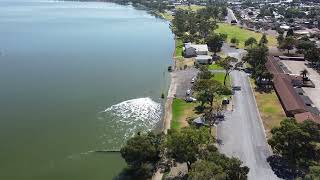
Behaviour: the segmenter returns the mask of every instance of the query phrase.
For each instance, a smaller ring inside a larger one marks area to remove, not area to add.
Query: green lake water
[[[118,153],[95,153],[96,150],[119,149],[126,139],[138,131],[154,129],[160,124],[163,109],[160,97],[161,93],[166,91],[169,82],[166,70],[171,63],[171,59],[174,48],[174,41],[168,23],[160,19],[155,18],[144,11],[137,10],[129,6],[122,6],[110,3],[92,2],[70,2],[42,0],[0,0],[0,180],[106,180],[111,179],[126,165]]]

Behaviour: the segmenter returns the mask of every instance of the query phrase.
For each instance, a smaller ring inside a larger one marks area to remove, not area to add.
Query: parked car
[[[216,114],[216,117],[220,119],[224,119],[224,117],[225,117],[223,113],[219,112]]]
[[[189,96],[192,94],[191,89],[189,89],[186,91],[186,95]]]
[[[191,97],[188,97],[184,100],[187,102],[196,102],[197,100],[195,98]]]
[[[240,91],[241,90],[241,86],[232,86],[232,90],[236,91]]]
[[[197,79],[196,76],[192,78],[191,83],[195,83],[196,79]]]

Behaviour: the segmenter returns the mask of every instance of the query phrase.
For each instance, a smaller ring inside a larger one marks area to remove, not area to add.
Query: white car
[[[191,97],[188,97],[184,100],[187,102],[196,102],[197,100],[195,98]]]
[[[196,79],[196,77],[193,77],[191,81],[191,83],[195,83]]]
[[[186,95],[189,96],[190,96],[192,92],[191,93],[191,89],[189,89],[186,91]]]

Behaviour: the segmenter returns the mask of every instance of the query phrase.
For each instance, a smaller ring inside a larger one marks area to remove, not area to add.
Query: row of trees
[[[280,127],[276,127],[271,130],[272,136],[268,141],[269,144],[272,148],[274,153],[281,156],[285,160],[287,164],[287,168],[292,172],[293,176],[300,176],[300,178],[305,179],[313,180],[320,179],[320,125],[312,121],[305,121],[302,123],[297,123],[295,119],[284,119],[281,123]]]
[[[222,18],[226,16],[227,12],[226,7],[221,5],[212,5],[205,8],[200,9],[196,11],[192,11],[191,9],[187,10],[182,10],[184,9],[177,10],[174,18],[172,21],[172,29],[174,33],[177,37],[181,39],[185,42],[193,42],[203,40],[207,38],[209,34],[212,34],[214,30],[218,27],[217,20]]]
[[[190,127],[179,130],[170,130],[167,135],[150,133],[144,134],[139,134],[128,140],[126,145],[121,150],[121,154],[127,163],[128,167],[118,176],[118,179],[133,179],[140,180],[150,179],[157,168],[158,163],[165,159],[168,166],[167,170],[170,170],[169,165],[172,160],[183,163],[187,163],[188,169],[188,173],[185,178],[192,180],[202,179],[203,180],[219,179],[232,180],[245,180],[249,171],[248,167],[242,165],[241,161],[235,158],[229,158],[222,154],[220,154],[214,144],[215,140],[208,132],[208,128],[204,127],[201,128]]]
[[[248,63],[251,67],[252,71],[252,76],[256,81],[257,85],[261,87],[263,85],[262,81],[264,78],[266,82],[270,82],[271,81],[273,77],[271,73],[269,73],[265,65],[267,61],[268,53],[268,48],[266,45],[268,42],[265,33],[261,38],[258,44],[257,43],[257,39],[256,41],[253,37],[249,38],[245,41],[245,45],[251,47],[246,51],[248,52],[246,55],[243,59],[243,61]]]
[[[320,49],[316,46],[315,42],[311,41],[310,41],[309,37],[305,36],[299,39],[296,39],[296,37],[294,37],[293,30],[289,30],[285,38],[283,34],[279,34],[279,36],[277,38],[279,46],[280,49],[287,50],[287,53],[290,54],[290,50],[292,50],[295,48],[297,49],[296,53],[304,54],[306,60],[308,61],[317,68],[319,68],[320,60]]]

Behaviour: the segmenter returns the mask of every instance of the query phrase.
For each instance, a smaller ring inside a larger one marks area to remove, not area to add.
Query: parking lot
[[[191,82],[192,78],[196,76],[198,72],[198,70],[194,68],[190,68],[185,70],[180,70],[173,72],[172,77],[175,81],[176,82],[177,82],[176,86],[175,95],[177,98],[185,98],[186,96],[186,91],[189,89],[191,89],[193,84]]]

